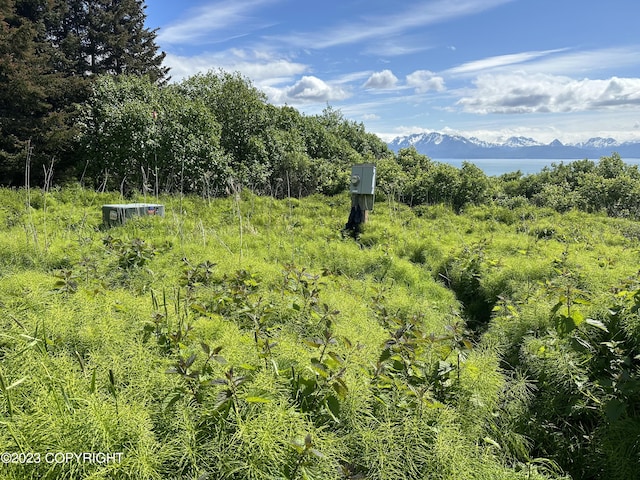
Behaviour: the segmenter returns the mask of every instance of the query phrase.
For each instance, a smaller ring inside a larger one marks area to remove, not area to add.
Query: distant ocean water
[[[482,170],[488,176],[498,176],[507,173],[515,172],[519,170],[524,174],[531,174],[538,173],[546,166],[551,167],[552,164],[557,164],[562,163],[567,164],[577,160],[565,159],[471,159],[467,160],[463,159],[440,159],[434,158],[431,160],[452,165],[458,168],[462,166],[463,162],[467,161],[475,165]],[[640,165],[640,158],[622,158],[623,162],[630,165]],[[597,163],[598,159],[591,159]]]

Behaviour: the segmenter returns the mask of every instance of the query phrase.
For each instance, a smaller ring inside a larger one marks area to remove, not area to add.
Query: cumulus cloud
[[[165,58],[165,64],[171,68],[172,81],[177,82],[201,72],[222,70],[238,72],[251,79],[255,86],[266,94],[270,102],[281,105],[285,104],[296,105],[315,103],[323,103],[342,100],[348,98],[350,94],[346,87],[342,86],[355,78],[363,78],[363,72],[328,83],[314,76],[304,76],[294,83],[294,79],[307,72],[309,67],[304,64],[291,61],[285,58],[274,56],[267,52],[248,50],[233,49],[219,52],[187,57],[170,54]]]
[[[373,73],[368,79],[364,85],[364,88],[373,89],[387,89],[395,87],[399,79],[393,74],[391,70],[385,69],[384,71],[378,72]]]
[[[331,85],[314,76],[304,76],[293,85],[288,87],[282,88],[269,87],[264,89],[266,94],[273,103],[282,104],[286,103],[294,105],[299,104],[320,103],[324,103],[332,101],[344,100],[350,96],[346,90],[338,85]]]
[[[416,93],[425,93],[429,91],[436,91],[440,92],[445,90],[445,83],[443,77],[439,76],[428,70],[419,70],[412,73],[406,77],[408,87],[409,86],[415,88]]]
[[[611,107],[640,106],[640,78],[614,78],[599,80],[584,79],[578,80],[567,77],[543,74],[529,75],[522,73],[498,75],[488,74],[479,76],[474,83],[475,87],[457,102],[465,111],[473,113],[503,113],[574,112],[603,109]]]

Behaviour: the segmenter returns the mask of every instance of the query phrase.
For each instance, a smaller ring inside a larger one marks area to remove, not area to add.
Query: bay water
[[[433,158],[434,161],[450,164],[459,169],[465,161],[475,165],[483,171],[488,176],[499,176],[505,173],[510,173],[518,171],[518,170],[524,174],[533,174],[541,172],[544,167],[550,167],[554,164],[567,164],[577,160],[567,159],[492,159],[488,158],[476,159],[441,159]],[[623,162],[629,165],[640,165],[640,158],[622,158]],[[599,160],[593,160],[596,164]]]

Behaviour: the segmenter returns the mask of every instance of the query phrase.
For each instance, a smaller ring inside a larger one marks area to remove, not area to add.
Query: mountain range
[[[487,142],[474,137],[468,138],[460,135],[429,132],[397,137],[387,144],[394,151],[413,146],[419,153],[424,154],[433,159],[479,159],[483,158],[536,159],[571,159],[575,160],[588,158],[594,160],[604,156],[609,156],[616,151],[622,158],[640,158],[640,141],[632,142],[619,142],[612,138],[595,137],[587,141],[574,144],[564,144],[557,139],[547,144],[528,137],[511,137],[502,143]]]

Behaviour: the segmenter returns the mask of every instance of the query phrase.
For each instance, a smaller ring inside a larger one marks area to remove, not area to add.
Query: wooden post
[[[358,223],[367,223],[368,219],[369,212],[373,210],[374,196],[369,194],[352,194],[352,199],[351,204],[352,208],[354,207],[358,208],[362,213],[361,217],[362,221]]]

